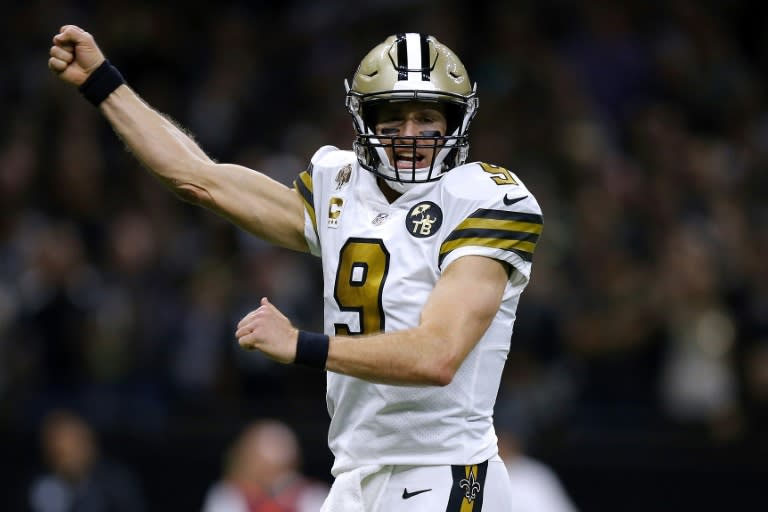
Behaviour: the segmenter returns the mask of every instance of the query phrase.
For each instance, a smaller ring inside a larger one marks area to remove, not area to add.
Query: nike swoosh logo
[[[516,198],[511,199],[505,194],[504,198],[503,199],[504,204],[508,206],[512,205],[528,197],[527,195]]]
[[[410,492],[407,491],[407,488],[404,488],[402,496],[402,499],[406,500],[420,494],[431,491],[433,489],[424,489],[416,491]]]

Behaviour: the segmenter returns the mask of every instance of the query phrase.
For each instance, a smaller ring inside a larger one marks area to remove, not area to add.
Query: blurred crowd
[[[51,75],[46,66],[50,39],[62,23],[77,23],[89,30],[128,81],[150,104],[182,124],[214,159],[247,165],[289,185],[321,144],[351,147],[351,120],[344,108],[344,83],[368,49],[398,30],[430,32],[460,55],[477,85],[481,108],[472,128],[470,158],[509,167],[527,183],[542,204],[546,226],[536,255],[532,283],[523,295],[498,404],[498,424],[535,442],[560,434],[590,437],[691,432],[712,443],[753,442],[768,430],[768,4],[736,1],[531,1],[441,2],[438,10],[425,1],[313,1],[156,4],[148,2],[38,1],[4,6],[0,93],[0,431],[33,427],[51,407],[74,407],[101,429],[161,432],[176,426],[177,417],[201,425],[258,411],[261,403],[300,403],[309,396],[322,401],[322,375],[272,364],[260,356],[239,350],[233,336],[235,322],[265,295],[302,328],[321,330],[321,269],[313,257],[273,248],[245,234],[214,215],[181,202],[139,167],[92,107]]]

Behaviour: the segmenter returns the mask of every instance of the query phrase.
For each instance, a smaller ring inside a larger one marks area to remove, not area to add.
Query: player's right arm
[[[100,110],[133,154],[156,176],[183,199],[210,209],[259,237],[280,246],[306,252],[308,248],[304,235],[304,205],[297,192],[263,174],[238,165],[217,163],[210,159],[194,141],[173,123],[148,105],[128,85],[120,85],[99,106]],[[106,59],[90,34],[73,25],[65,25],[54,38],[50,52],[49,67],[64,81],[80,87]]]

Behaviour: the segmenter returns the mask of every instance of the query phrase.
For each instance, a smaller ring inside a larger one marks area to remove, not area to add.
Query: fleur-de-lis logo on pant
[[[474,472],[470,472],[468,478],[463,479],[459,482],[459,486],[464,490],[464,494],[466,499],[470,503],[476,499],[477,495],[481,491],[480,484],[476,481]]]
[[[452,465],[451,468],[453,482],[448,505],[447,510],[459,512],[479,512],[483,507],[484,496],[483,491],[484,484],[487,472],[488,460],[479,464],[461,465]]]

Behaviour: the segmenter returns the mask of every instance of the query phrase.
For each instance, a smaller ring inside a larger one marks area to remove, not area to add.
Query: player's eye
[[[381,135],[389,135],[391,136],[398,135],[400,131],[399,128],[395,127],[383,127],[385,128],[380,128],[379,131]]]

